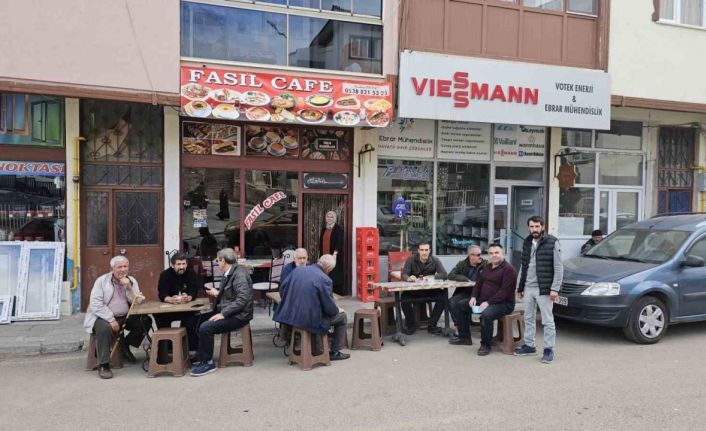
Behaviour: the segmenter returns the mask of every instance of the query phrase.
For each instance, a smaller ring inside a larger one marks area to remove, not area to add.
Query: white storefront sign
[[[461,161],[490,161],[491,125],[486,123],[460,122],[452,121],[440,121],[438,124],[438,137],[437,158],[450,159]]]
[[[430,159],[434,157],[435,129],[435,122],[431,120],[411,119],[400,118],[389,126],[378,130],[378,153],[380,157],[425,158]]]
[[[601,71],[564,67],[406,51],[401,54],[399,89],[399,113],[401,117],[412,118],[499,123],[590,129],[610,129],[610,80],[608,74]]]
[[[501,124],[494,125],[494,137],[493,148],[495,161],[530,162],[544,163],[545,159],[546,137],[546,128],[533,126]]]

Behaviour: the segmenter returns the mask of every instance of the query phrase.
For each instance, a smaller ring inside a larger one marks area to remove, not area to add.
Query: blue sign
[[[409,205],[402,196],[399,196],[392,205],[392,210],[396,217],[401,218],[405,217],[409,212]]]

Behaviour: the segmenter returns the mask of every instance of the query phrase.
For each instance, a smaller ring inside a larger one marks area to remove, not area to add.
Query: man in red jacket
[[[469,304],[473,310],[478,302],[479,306],[481,326],[481,345],[477,353],[480,357],[488,355],[491,351],[494,321],[513,312],[515,304],[515,290],[517,283],[517,272],[513,266],[505,260],[504,252],[500,244],[491,244],[488,249],[488,254],[490,262],[482,271],[479,280],[474,287]]]

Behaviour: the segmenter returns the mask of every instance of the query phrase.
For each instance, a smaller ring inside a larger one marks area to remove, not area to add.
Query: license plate
[[[554,302],[559,305],[566,306],[568,306],[568,298],[566,297],[561,296],[557,296]]]

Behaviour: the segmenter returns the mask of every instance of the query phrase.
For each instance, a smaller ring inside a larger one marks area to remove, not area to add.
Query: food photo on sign
[[[392,100],[390,84],[385,82],[327,79],[245,72],[184,66],[181,70],[181,99],[182,113],[187,116],[201,118],[213,118],[229,120],[244,119],[255,122],[297,123],[308,125],[321,125],[385,127],[390,123],[392,116]]]
[[[297,158],[299,150],[299,133],[296,128],[278,127],[269,127],[250,124],[246,126],[246,134],[247,149],[246,151],[248,156],[269,156],[287,158]]]
[[[308,129],[301,129],[302,158],[317,160],[348,160],[350,155],[350,149],[352,138],[352,134],[349,130],[333,129]]]
[[[188,154],[205,155],[209,154],[227,156],[235,156],[240,155],[241,147],[241,133],[240,126],[234,125],[184,121],[182,124],[182,143],[183,151]]]

